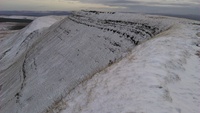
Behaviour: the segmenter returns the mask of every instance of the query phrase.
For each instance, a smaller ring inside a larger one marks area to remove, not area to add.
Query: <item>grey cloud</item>
[[[149,4],[160,5],[164,5],[168,2],[162,2],[164,1],[168,1],[166,0],[160,0],[160,2],[156,1],[158,2],[153,1],[153,0],[150,2],[145,2],[145,0],[139,0],[141,1],[135,0],[75,0],[78,1],[88,3],[95,3],[110,4],[114,5],[116,4],[125,3],[129,4],[127,3],[134,4]],[[200,4],[200,0],[188,0],[187,2],[181,3],[184,1],[180,0],[175,0],[176,2],[168,4],[169,5],[179,5],[188,4],[186,5],[193,3]],[[65,0],[68,1],[72,1],[70,0]]]
[[[197,6],[193,7],[186,7],[188,8],[184,7],[162,7],[156,6],[158,7],[150,6],[136,5],[132,6],[134,5],[129,5],[125,7],[127,7],[127,11],[128,10],[136,12],[149,13],[156,13],[171,14],[186,15],[199,15],[200,7]]]
[[[77,0],[83,3],[93,3],[102,4],[110,6],[125,7],[125,9],[121,10],[119,9],[118,11],[136,12],[153,13],[162,13],[179,14],[194,14],[199,15],[200,7],[200,0],[188,0],[188,2],[182,2],[182,0],[175,0],[179,2],[171,2],[169,3],[165,2],[164,4],[163,0],[160,0],[160,2],[156,2],[152,0],[151,2],[146,2],[143,0],[140,1],[136,0]]]

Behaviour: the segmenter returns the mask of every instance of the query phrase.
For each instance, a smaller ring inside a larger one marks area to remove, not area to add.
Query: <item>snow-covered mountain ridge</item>
[[[199,29],[199,22],[181,19],[157,16],[134,14],[112,13],[80,11],[82,12],[74,12],[73,15],[66,17],[65,19],[53,17],[44,17],[36,19],[33,23],[12,36],[0,42],[0,84],[0,112],[5,113],[39,113],[49,111],[54,107],[57,112],[56,104],[65,97],[70,98],[76,98],[72,96],[69,97],[68,94],[77,90],[73,90],[77,85],[90,78],[96,73],[101,71],[106,68],[106,67],[123,58],[132,50],[139,51],[135,53],[132,51],[131,56],[137,53],[138,57],[142,56],[144,61],[149,59],[145,57],[154,58],[160,57],[156,55],[165,54],[161,52],[162,46],[153,48],[159,41],[146,41],[160,33],[162,33],[153,40],[160,39],[166,40],[166,37],[162,38],[164,33],[171,37],[184,36],[183,39],[194,40],[198,40],[196,33]],[[67,110],[73,110],[68,112],[82,112],[77,110],[78,106],[85,112],[117,112],[104,106],[99,108],[106,108],[98,111],[97,102],[88,107],[78,105],[85,101],[72,101],[72,103]],[[169,42],[180,41],[180,38],[170,38]],[[146,43],[153,46],[141,47],[141,46],[146,44]],[[115,74],[111,74],[114,80],[117,80]],[[108,98],[110,97],[103,94],[102,98]],[[142,44],[135,49],[133,49],[137,44]],[[193,31],[192,39],[188,38]],[[158,54],[151,54],[147,51],[151,51]],[[182,29],[186,29],[185,37]],[[157,62],[161,62],[165,63],[165,59]],[[110,108],[115,105],[111,103]],[[146,82],[141,79],[141,83]],[[121,86],[125,89],[126,89],[125,85]],[[120,102],[116,97],[116,102]],[[84,93],[88,94],[87,89]],[[171,48],[169,49],[175,49],[175,46]],[[143,65],[148,65],[148,63],[144,63]],[[166,52],[164,48],[162,52]],[[143,69],[142,65],[139,69]],[[177,53],[180,51],[177,48]],[[89,111],[85,110],[82,109],[88,109]],[[131,95],[128,92],[127,95]],[[180,31],[175,30],[180,29]]]
[[[133,50],[128,56],[118,63],[115,64],[103,71],[95,75],[89,80],[81,84],[68,94],[67,97],[55,105],[53,109],[48,112],[51,113],[94,113],[92,112],[99,113],[105,112],[114,113],[200,113],[200,86],[200,53],[200,38],[197,34],[200,28],[200,26],[181,25],[171,28],[171,29],[160,34],[155,38],[141,44],[135,48]]]

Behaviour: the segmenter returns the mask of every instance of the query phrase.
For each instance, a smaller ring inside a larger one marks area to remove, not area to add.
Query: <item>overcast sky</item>
[[[79,10],[84,9],[95,10],[112,11],[131,12],[152,13],[159,13],[180,14],[193,14],[200,15],[200,0],[0,0],[0,9],[1,11],[6,10],[18,10],[39,11],[61,11],[59,10],[66,11]]]

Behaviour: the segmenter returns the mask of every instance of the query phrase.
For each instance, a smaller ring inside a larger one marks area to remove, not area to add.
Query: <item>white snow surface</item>
[[[50,112],[71,113],[142,113],[200,113],[200,57],[196,55],[200,48],[197,44],[200,44],[200,38],[196,34],[200,27],[188,25],[178,25],[163,33],[153,39],[146,42],[140,45],[133,50],[131,54],[118,63],[115,64],[101,72],[95,75],[90,79],[77,87]]]
[[[65,18],[67,16],[46,16],[44,17],[40,17],[36,19],[28,26],[30,28],[27,28],[25,32],[28,34],[30,34],[32,32],[42,28],[47,28],[51,26],[51,25],[55,23],[59,20],[61,20]]]
[[[39,18],[35,20],[28,26],[12,36],[7,38],[0,42],[0,113],[44,113],[42,112],[84,113],[97,112],[101,113],[105,112],[116,113],[150,113],[148,112],[157,113],[199,113],[199,105],[200,99],[199,92],[199,55],[199,38],[200,22],[183,19],[179,19],[160,16],[143,15],[139,14],[109,13],[105,13],[81,11],[65,18],[52,16]],[[122,62],[114,63],[122,59]]]
[[[26,27],[17,33],[16,33],[9,37],[3,38],[0,42],[0,113],[10,113],[17,112],[17,108],[15,108],[17,104],[17,98],[20,96],[16,93],[20,91],[20,86],[22,89],[23,78],[23,74],[24,70],[22,70],[25,55],[28,50],[33,44],[37,43],[38,37],[41,32],[45,31],[45,29],[59,21],[63,19],[63,17],[56,17],[48,16],[46,17],[42,17],[37,19],[31,24]]]

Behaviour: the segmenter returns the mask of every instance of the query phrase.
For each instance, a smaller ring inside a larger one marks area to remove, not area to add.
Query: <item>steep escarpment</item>
[[[70,16],[58,22],[57,21],[61,19],[53,18],[45,19],[40,19],[39,24],[32,24],[22,30],[18,33],[7,39],[1,42],[0,65],[0,92],[0,106],[1,112],[6,113],[14,112],[21,113],[29,113],[34,112],[38,113],[43,112],[56,102],[66,95],[79,84],[83,81],[89,78],[109,65],[119,60],[125,56],[137,45],[149,39],[159,33],[169,28],[173,24],[177,22],[169,19],[155,19],[146,15],[115,13],[102,13],[83,11],[81,12],[75,12]],[[40,29],[47,26],[49,28]]]

